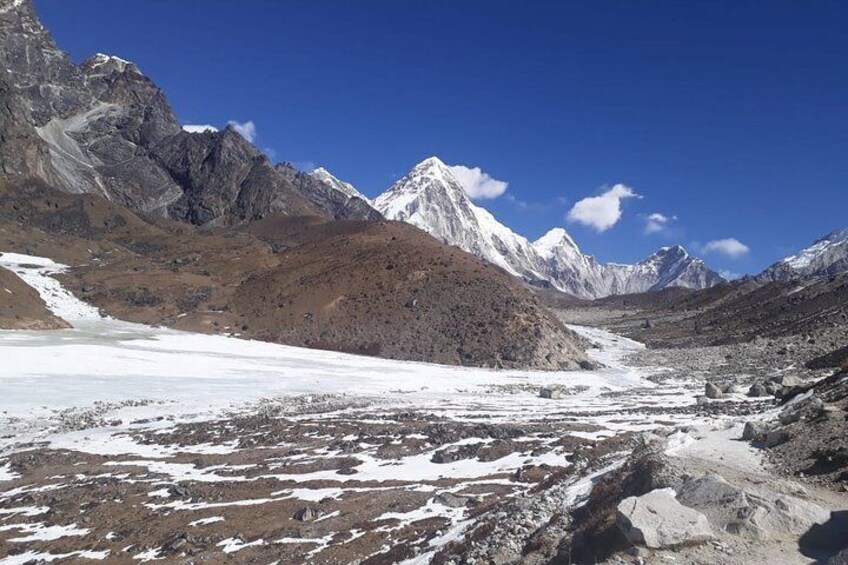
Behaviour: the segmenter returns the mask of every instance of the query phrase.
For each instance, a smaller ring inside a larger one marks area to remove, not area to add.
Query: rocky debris
[[[641,496],[627,498],[618,505],[618,525],[623,534],[633,543],[654,549],[663,549],[701,543],[713,539],[713,533],[708,520],[704,514],[680,504],[677,500],[673,489],[665,488],[654,490]]]
[[[191,491],[187,487],[178,484],[174,484],[167,487],[167,491],[169,496],[175,498],[191,498]]]
[[[313,522],[326,514],[324,510],[320,508],[313,506],[308,506],[298,510],[295,514],[293,518],[302,522]]]
[[[848,374],[840,371],[812,385],[805,385],[795,396],[788,398],[785,406],[772,426],[781,425],[772,432],[784,434],[780,441],[770,446],[769,455],[783,470],[794,475],[803,475],[821,483],[831,484],[837,487],[848,484],[848,450],[845,440],[848,435]]]
[[[462,460],[476,457],[479,450],[485,444],[479,443],[474,444],[469,444],[454,446],[439,450],[433,453],[431,460],[434,463],[441,464],[450,463]]]
[[[705,396],[710,399],[719,399],[723,397],[724,393],[721,388],[717,385],[711,382],[707,382],[705,385]]]

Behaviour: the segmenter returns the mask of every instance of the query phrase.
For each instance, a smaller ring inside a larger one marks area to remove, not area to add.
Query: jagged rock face
[[[158,161],[183,189],[181,197],[169,205],[168,212],[171,217],[199,225],[215,222],[220,223],[225,219],[250,220],[258,219],[271,212],[280,212],[291,215],[308,215],[317,213],[317,209],[278,174],[267,158],[230,127],[219,132],[197,133],[178,132],[153,148]]]
[[[798,278],[814,276],[830,276],[848,271],[848,229],[839,229],[828,234],[797,254],[786,258],[770,266],[755,278],[759,282],[767,282],[779,280],[790,280]]]
[[[276,166],[276,170],[312,202],[335,218],[340,219],[353,219],[380,220],[384,217],[373,207],[368,199],[360,193],[350,184],[338,179],[323,168],[309,174],[299,171],[289,164],[281,163]]]
[[[0,77],[0,173],[15,177],[36,177],[65,192],[97,194],[142,212],[200,224],[224,224],[257,218],[275,212],[360,219],[372,218],[375,213],[358,202],[348,202],[347,196],[337,196],[329,189],[312,191],[315,202],[299,190],[297,182],[275,169],[255,148],[232,131],[215,135],[183,132],[163,92],[132,63],[110,55],[96,54],[77,67],[56,45],[48,31],[41,26],[29,0],[0,0],[0,62],[9,71]]]
[[[353,185],[337,178],[326,169],[322,167],[318,167],[309,174],[310,177],[329,185],[337,191],[341,192],[351,198],[357,197],[370,205],[371,200],[358,191]]]
[[[449,168],[437,158],[433,157],[422,162],[386,192],[375,199],[374,204],[387,218],[411,223],[443,241],[472,253],[534,284],[548,285],[581,298],[595,298],[616,294],[641,292],[675,286],[706,288],[725,281],[722,277],[707,267],[701,260],[690,257],[682,247],[664,248],[636,265],[603,264],[583,253],[564,229],[555,228],[536,241],[531,242],[502,225],[487,211],[473,204]]]

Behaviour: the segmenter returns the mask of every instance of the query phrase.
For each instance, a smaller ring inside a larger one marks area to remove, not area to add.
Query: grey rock
[[[742,439],[746,441],[764,441],[767,430],[767,426],[760,422],[750,422],[750,421],[745,424],[742,435]]]
[[[325,511],[320,508],[313,506],[308,506],[298,510],[293,517],[296,519],[303,522],[312,522],[318,519],[326,514]]]
[[[676,500],[674,489],[657,489],[638,497],[630,497],[622,501],[617,508],[618,527],[631,543],[654,549],[664,549],[705,542],[714,537],[708,519],[704,514],[683,505]]]
[[[778,429],[767,432],[765,436],[765,443],[766,447],[770,448],[775,447],[784,443],[790,439],[789,433],[785,430]]]
[[[750,388],[747,394],[750,397],[765,397],[771,395],[766,388],[762,383],[754,383]]]
[[[470,499],[467,497],[448,492],[439,493],[435,498],[435,502],[453,508],[459,508],[467,506]]]
[[[724,393],[719,386],[711,382],[707,382],[705,385],[705,394],[707,398],[714,399],[718,399],[722,398]]]
[[[560,389],[553,387],[545,387],[540,390],[539,395],[541,398],[552,399],[558,399],[562,397],[562,392]]]
[[[763,540],[788,534],[798,535],[808,530],[813,524],[826,522],[829,517],[829,512],[814,504],[789,496],[779,495],[773,498],[767,498],[731,484],[718,474],[710,474],[699,478],[686,480],[679,488],[677,499],[686,506],[702,512],[713,526],[741,536]]]

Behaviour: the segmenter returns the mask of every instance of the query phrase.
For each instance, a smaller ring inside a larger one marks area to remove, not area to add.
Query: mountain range
[[[838,229],[815,241],[812,245],[793,255],[776,262],[754,278],[759,282],[767,282],[781,280],[789,280],[806,277],[829,276],[848,271],[848,229]]]
[[[184,128],[178,121],[163,92],[134,63],[112,55],[96,54],[77,66],[57,45],[39,21],[30,0],[0,0],[1,61],[6,71],[0,79],[0,174],[10,179],[36,178],[63,192],[94,194],[143,214],[206,227],[233,226],[278,214],[345,220],[395,220],[412,224],[443,242],[470,253],[529,283],[588,299],[674,287],[704,289],[726,281],[722,276],[679,246],[665,247],[636,264],[602,263],[582,252],[566,230],[556,227],[534,242],[517,234],[469,198],[451,168],[435,156],[424,160],[373,201],[322,167],[307,174],[286,163],[275,164],[233,128]],[[833,232],[803,252],[775,264],[757,277],[760,282],[836,272],[848,268],[848,230]]]
[[[449,166],[436,157],[430,157],[414,167],[411,172],[374,200],[374,205],[386,218],[411,223],[441,240],[478,256],[533,284],[552,287],[581,298],[596,298],[613,294],[644,292],[674,286],[693,288],[707,288],[726,281],[722,276],[707,267],[702,260],[691,257],[681,246],[666,247],[635,265],[598,262],[594,257],[582,253],[572,237],[562,228],[554,228],[533,243],[497,221],[491,213],[472,202]]]

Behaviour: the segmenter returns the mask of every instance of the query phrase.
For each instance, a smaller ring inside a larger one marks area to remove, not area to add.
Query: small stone
[[[300,521],[305,522],[313,522],[326,514],[322,509],[316,507],[310,506],[302,508],[295,513],[294,518]]]

